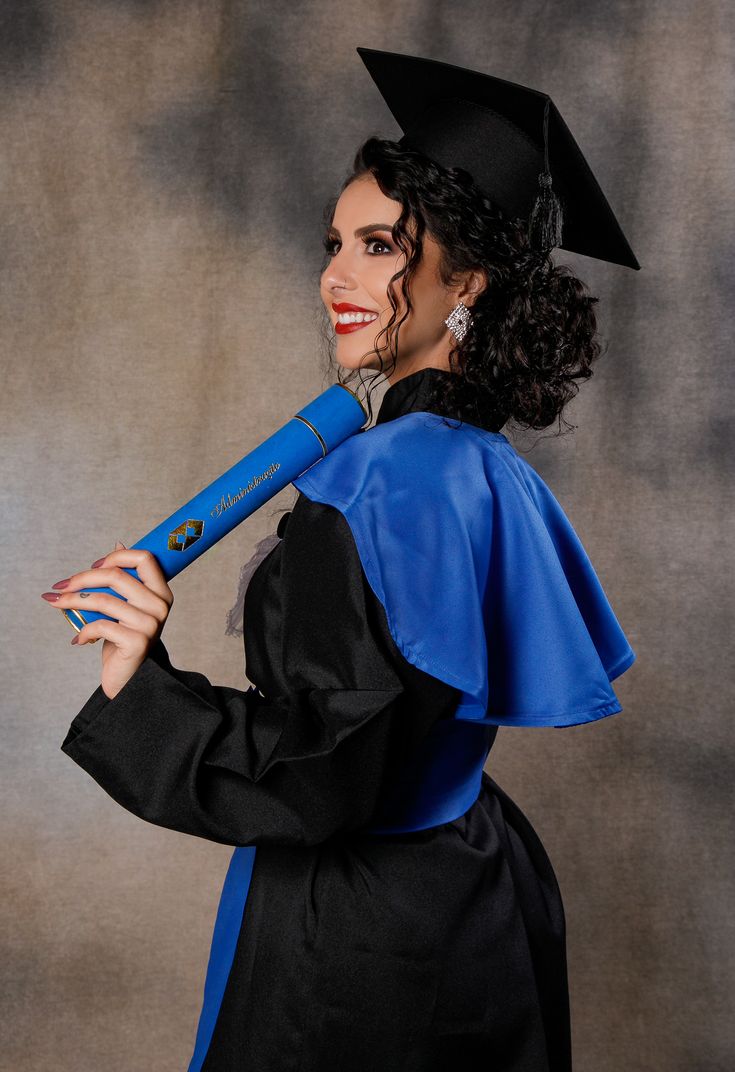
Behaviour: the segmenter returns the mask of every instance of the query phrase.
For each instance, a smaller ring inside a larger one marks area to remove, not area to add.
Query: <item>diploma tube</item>
[[[174,577],[277,493],[364,425],[367,412],[355,394],[342,384],[335,383],[300,410],[284,425],[132,546],[136,549],[146,549],[154,555],[167,581]],[[85,624],[99,619],[118,620],[97,611],[66,608],[63,614],[78,633]],[[125,601],[123,596],[106,586],[82,590],[109,594]],[[136,569],[124,567],[129,574],[139,580]]]

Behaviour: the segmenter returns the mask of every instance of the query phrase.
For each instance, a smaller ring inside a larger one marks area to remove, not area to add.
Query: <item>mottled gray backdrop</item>
[[[641,272],[561,253],[600,298],[599,319],[609,349],[567,412],[578,431],[562,439],[542,438],[528,457],[561,501],[589,553],[639,660],[615,685],[624,713],[588,727],[501,731],[488,768],[533,821],[554,862],[567,909],[575,1072],[731,1072],[735,1062],[732,1022],[732,705],[725,697],[734,626],[728,535],[732,532],[733,192],[733,8],[729,0],[417,2],[237,2],[233,0],[0,0],[0,285],[3,665],[2,864],[4,895],[2,1068],[16,1072],[177,1072],[191,1055],[215,908],[231,849],[145,824],[119,807],[58,750],[70,721],[99,682],[101,646],[70,648],[73,629],[39,594],[113,548],[117,537],[129,546],[272,432],[327,386],[319,332],[320,214],[367,134],[400,135],[355,50],[357,45],[425,56],[486,71],[551,93],[587,155],[641,263]],[[175,665],[201,671],[217,683],[246,688],[241,641],[223,635],[241,564],[295,496],[290,486],[174,581],[176,602],[164,635]]]

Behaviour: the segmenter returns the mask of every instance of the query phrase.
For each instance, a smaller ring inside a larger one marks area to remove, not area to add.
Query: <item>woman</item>
[[[114,612],[120,623],[100,619],[79,631],[79,645],[104,638],[101,684],[72,722],[62,748],[120,804],[147,821],[222,843],[257,847],[242,918],[221,903],[215,939],[231,942],[229,963],[211,957],[192,1068],[377,1072],[491,1068],[497,1072],[568,1072],[571,1062],[563,905],[550,861],[526,817],[482,767],[500,725],[574,725],[622,710],[608,683],[635,660],[571,527],[548,489],[499,431],[508,419],[540,430],[556,418],[597,355],[593,302],[577,279],[530,246],[522,221],[508,217],[471,179],[395,142],[371,138],[364,144],[329,216],[321,296],[335,332],[339,370],[379,370],[390,381],[373,427],[351,438],[296,480],[297,500],[278,525],[278,541],[254,571],[245,595],[243,631],[249,691],[213,685],[202,674],[173,668],[161,636],[174,596],[150,553],[120,548],[56,586],[55,605]],[[459,738],[480,762],[474,797],[458,808],[439,766]],[[97,595],[80,602],[77,590],[108,584],[128,601]],[[426,821],[448,802],[455,808],[449,821]],[[472,677],[481,653],[488,671]],[[140,582],[119,569],[136,566]]]

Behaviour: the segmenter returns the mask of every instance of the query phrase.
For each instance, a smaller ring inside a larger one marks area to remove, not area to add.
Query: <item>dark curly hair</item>
[[[591,364],[601,353],[593,307],[597,300],[566,266],[553,264],[550,254],[529,247],[526,219],[508,219],[499,207],[477,187],[469,173],[461,168],[445,169],[418,151],[403,148],[396,142],[371,136],[358,148],[351,172],[323,211],[325,232],[331,224],[339,195],[353,181],[370,172],[384,194],[402,205],[402,213],[393,228],[393,239],[408,259],[404,268],[392,277],[387,293],[394,313],[380,333],[388,335],[388,348],[376,342],[381,369],[338,369],[338,381],[348,386],[355,377],[369,373],[367,401],[370,420],[373,412],[369,397],[373,381],[395,369],[400,325],[411,311],[410,280],[422,255],[424,234],[428,232],[440,246],[439,272],[444,285],[453,285],[460,273],[480,269],[486,273],[488,284],[472,306],[473,322],[461,343],[455,340],[449,358],[451,370],[460,374],[435,384],[429,404],[437,403],[447,416],[498,432],[510,419],[519,426],[541,430],[551,425],[578,390],[575,380],[592,376]],[[400,279],[406,314],[397,324],[393,283]],[[329,339],[329,364],[336,364]],[[384,364],[386,349],[391,362]]]

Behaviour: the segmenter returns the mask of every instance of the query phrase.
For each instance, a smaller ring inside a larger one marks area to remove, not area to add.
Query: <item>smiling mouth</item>
[[[335,332],[339,335],[351,333],[359,330],[371,324],[376,322],[377,318],[371,320],[360,322],[344,323],[337,321],[335,325]]]
[[[364,310],[356,311],[340,312],[337,320],[335,324],[335,330],[337,334],[345,334],[354,332],[372,323],[374,323],[379,319],[378,315],[370,311]]]

